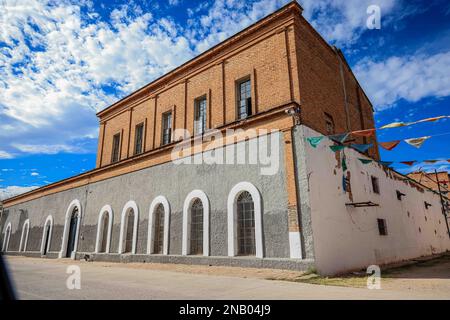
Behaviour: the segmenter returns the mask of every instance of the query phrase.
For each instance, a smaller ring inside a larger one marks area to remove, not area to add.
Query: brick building
[[[435,228],[428,230],[416,250],[401,251],[415,236],[393,246],[377,232],[377,220],[385,221],[387,209],[361,209],[382,211],[362,218],[371,234],[355,234],[359,229],[352,228],[351,215],[359,187],[368,191],[361,195],[361,201],[371,197],[381,207],[381,197],[395,198],[394,191],[375,196],[367,187],[370,169],[390,191],[400,180],[398,175],[374,163],[369,170],[349,161],[353,193],[342,189],[339,155],[327,153],[322,147],[333,142],[328,139],[317,149],[311,149],[305,142],[306,136],[339,133],[374,128],[373,109],[340,50],[327,44],[302,16],[302,8],[294,1],[98,113],[100,125],[96,169],[3,201],[5,212],[1,222],[3,252],[35,256],[80,258],[89,253],[94,260],[167,262],[305,269],[314,264],[322,273],[332,273],[361,267],[371,263],[382,263],[447,250],[450,246],[441,214],[430,209]],[[181,142],[194,157],[204,157],[213,139],[238,128],[214,150],[227,152],[236,146],[238,150],[231,158],[252,154],[252,143],[262,143],[270,136],[272,146],[280,146],[274,155],[277,165],[275,174],[263,175],[264,163],[243,164],[232,161],[226,164],[209,163],[174,164],[173,151]],[[352,150],[346,156],[380,159],[374,137],[353,138],[352,143],[375,143],[364,155]],[[408,184],[409,192],[418,193],[421,199],[411,196],[412,202],[423,201],[435,203],[440,200],[417,185]],[[389,232],[406,228],[402,223],[386,221]],[[342,259],[342,251],[352,255],[365,249],[357,258]],[[353,239],[366,236],[372,240],[360,245]],[[416,225],[408,227],[417,234]],[[180,136],[180,129],[187,130]],[[387,247],[384,253],[379,247]]]

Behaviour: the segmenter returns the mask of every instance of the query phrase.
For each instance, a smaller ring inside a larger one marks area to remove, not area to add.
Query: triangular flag
[[[345,133],[343,134],[337,134],[328,136],[330,139],[340,143],[343,143],[347,138],[349,134],[350,133]]]
[[[374,160],[368,159],[358,158],[358,159],[361,163],[366,164],[370,163]]]
[[[375,131],[375,129],[366,129],[368,130],[363,130],[355,131],[351,132],[351,134],[356,136],[363,137],[369,137],[374,135]]]
[[[423,136],[425,137],[413,138],[409,139],[405,139],[404,141],[412,146],[417,147],[415,148],[420,148],[425,141],[431,137],[432,136]]]
[[[389,124],[388,124],[381,127],[379,128],[381,129],[394,128],[406,126],[409,124],[402,122],[394,122]]]
[[[332,145],[334,146],[330,146],[330,149],[334,152],[336,152],[344,149],[346,147],[343,145]]]
[[[389,151],[395,148],[401,141],[402,140],[397,140],[393,141],[385,142],[380,142],[379,145],[380,146],[385,149]]]
[[[446,161],[450,163],[450,159],[449,159]]]
[[[425,163],[429,163],[432,164],[437,162],[439,160],[426,160],[422,161]]]
[[[417,161],[413,160],[415,161],[401,161],[400,163],[410,166],[411,166]]]
[[[423,119],[412,123],[410,124],[413,124],[425,122],[434,122],[441,119],[448,117],[449,116],[437,116],[439,117],[435,117]]]
[[[372,142],[371,144],[351,144],[350,146],[362,153],[365,153],[369,148],[373,146]]]
[[[379,163],[385,166],[389,167],[393,162],[389,161],[379,161]]]
[[[308,137],[307,140],[313,148],[315,148],[319,145],[322,140],[323,140],[324,136],[319,136],[317,137]]]

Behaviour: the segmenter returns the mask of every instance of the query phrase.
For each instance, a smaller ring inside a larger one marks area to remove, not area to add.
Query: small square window
[[[404,196],[406,195],[398,190],[396,190],[396,195],[398,200],[401,201],[403,196]]]
[[[377,219],[379,234],[379,235],[383,235],[383,236],[387,235],[387,231],[386,220],[384,219]]]
[[[374,193],[379,194],[380,194],[380,192],[378,178],[374,176],[371,176],[372,189]]]
[[[334,134],[335,132],[335,128],[334,121],[333,117],[329,114],[328,113],[324,113],[325,121],[326,131],[328,135]]]

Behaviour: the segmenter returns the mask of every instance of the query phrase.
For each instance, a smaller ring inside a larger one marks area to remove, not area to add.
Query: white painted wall
[[[344,205],[350,202],[349,195],[343,191],[342,182],[343,173],[340,161],[328,147],[333,143],[326,137],[316,149],[312,148],[304,138],[299,142],[304,144],[306,167],[299,167],[301,177],[309,177],[307,184],[303,183],[302,192],[309,192],[315,257],[318,270],[323,273],[330,274],[362,268],[372,264],[383,264],[450,250],[450,242],[438,195],[428,191],[420,192],[407,182],[394,179],[394,176],[402,177],[390,170],[384,170],[382,166],[374,162],[364,165],[357,158],[368,158],[353,149],[345,148],[347,167],[351,174],[351,185],[354,202],[371,201],[380,205],[379,207],[356,208]],[[377,218],[386,219],[388,235],[380,237],[377,224]],[[380,195],[372,192],[371,174],[379,178]],[[300,128],[306,137],[320,134],[306,127]],[[397,198],[396,189],[407,195],[400,202]],[[430,202],[433,206],[425,210],[424,201]]]

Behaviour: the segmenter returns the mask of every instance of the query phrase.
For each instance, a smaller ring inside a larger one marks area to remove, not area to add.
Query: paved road
[[[113,266],[106,266],[99,263],[72,261],[81,268],[81,289],[67,290],[66,282],[70,274],[66,273],[67,269],[71,262],[67,261],[18,257],[8,257],[7,262],[15,284],[16,292],[21,299],[400,299],[434,298],[428,293],[420,293],[386,290],[372,290],[357,288],[350,288],[331,286],[323,286],[290,282],[214,275],[196,274],[168,271],[130,268],[125,264],[117,264]]]

